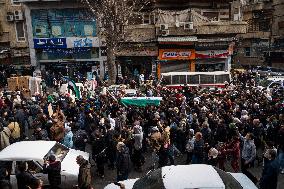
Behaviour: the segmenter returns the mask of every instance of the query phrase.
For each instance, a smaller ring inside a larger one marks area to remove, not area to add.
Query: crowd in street
[[[160,106],[150,106],[142,107],[130,106],[126,107],[119,103],[119,99],[124,95],[123,90],[115,94],[101,93],[103,86],[98,86],[96,92],[91,96],[85,95],[80,99],[73,100],[68,95],[57,97],[47,93],[26,99],[17,92],[11,95],[5,95],[5,91],[1,93],[0,108],[1,117],[0,124],[0,150],[15,142],[25,140],[54,140],[70,148],[85,151],[87,144],[91,146],[91,162],[80,156],[77,157],[77,162],[80,166],[77,189],[90,189],[93,185],[91,176],[104,178],[106,168],[116,171],[117,175],[114,181],[127,180],[130,170],[141,172],[149,168],[144,166],[146,153],[151,153],[151,169],[156,169],[163,166],[176,164],[175,157],[182,155],[187,156],[185,164],[198,164],[203,163],[215,166],[225,171],[225,163],[229,160],[234,172],[242,172],[263,189],[277,189],[277,175],[284,172],[284,88],[274,88],[270,91],[262,90],[257,87],[257,82],[251,73],[238,73],[233,76],[232,81],[227,83],[224,89],[203,89],[196,87],[167,88],[158,82],[135,82],[125,78],[121,78],[120,83],[137,88],[139,96],[148,96],[163,97]],[[28,170],[26,163],[18,166],[19,170],[17,177],[19,188],[41,188],[41,181],[33,176]],[[48,164],[44,164],[44,172],[48,174],[51,188],[56,188],[60,183],[60,163],[52,154],[48,159]],[[7,170],[1,168],[0,181],[2,188],[9,185]],[[257,178],[250,171],[250,167],[263,165],[263,172],[261,178]],[[97,175],[91,175],[91,163],[93,162]]]

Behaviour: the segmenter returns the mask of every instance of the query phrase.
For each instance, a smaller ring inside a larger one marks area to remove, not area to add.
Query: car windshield
[[[152,171],[145,176],[137,180],[134,184],[133,189],[165,189],[163,182],[161,170],[161,168],[158,169],[153,171]]]
[[[273,81],[270,81],[265,79],[265,80],[260,81],[259,84],[260,86],[264,87],[268,87],[268,85]]]
[[[49,156],[53,154],[54,155],[56,156],[56,159],[61,161],[61,163],[69,151],[69,149],[65,146],[59,143],[56,143],[47,154],[47,155],[43,158],[48,159]]]
[[[226,189],[243,189],[243,188],[239,182],[230,174],[223,171],[215,167],[214,168],[217,172],[222,180],[224,184]]]

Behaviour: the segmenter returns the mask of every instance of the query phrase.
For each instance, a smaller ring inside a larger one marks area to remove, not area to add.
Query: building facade
[[[30,70],[30,58],[29,53],[25,19],[23,5],[16,0],[0,0],[0,65],[1,71],[4,70],[13,73],[17,71],[24,74],[25,70]]]
[[[229,71],[231,67],[231,60],[236,39],[236,35],[246,33],[247,24],[241,20],[241,13],[240,4],[233,1],[208,1],[204,0],[194,1],[190,1],[182,0],[178,2],[171,0],[157,0],[141,13],[138,14],[131,26],[125,28],[130,31],[126,37],[127,45],[118,54],[117,59],[122,71],[123,76],[125,73],[136,76],[142,72],[145,76],[159,74],[164,72],[177,71]]]
[[[284,68],[283,59],[283,28],[284,18],[283,14],[284,2],[283,0],[254,0],[252,1],[246,0],[242,7],[242,19],[248,23],[247,33],[238,35],[238,42],[237,47],[234,58],[234,62],[238,65],[249,66],[269,66],[281,68]]]
[[[92,73],[103,76],[104,71],[99,68],[104,68],[104,62],[106,58],[104,55],[102,41],[98,38],[97,23],[92,14],[81,4],[75,1],[39,1],[21,0],[24,2],[26,19],[28,32],[28,37],[30,52],[31,64],[37,68],[60,76],[71,76],[75,78],[82,77],[89,77]]]

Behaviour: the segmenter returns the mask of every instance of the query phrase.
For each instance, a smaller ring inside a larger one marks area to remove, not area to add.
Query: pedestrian
[[[32,175],[33,174],[28,171],[28,166],[27,162],[20,162],[20,164],[18,166],[18,171],[19,171],[16,175],[17,182],[18,188],[19,189],[29,189],[29,188],[33,189],[37,188],[37,182],[38,179]]]
[[[78,183],[77,188],[80,189],[92,189],[91,182],[92,181],[91,176],[91,166],[89,162],[85,159],[84,158],[83,156],[79,155],[78,157],[77,155],[76,161],[79,166]]]
[[[101,133],[97,130],[98,131],[95,131],[94,141],[92,143],[92,157],[95,162],[96,162],[97,168],[97,175],[102,178],[104,178],[104,167],[106,160],[106,155],[105,150],[106,152],[106,146],[105,141]]]
[[[62,139],[63,141],[65,131],[64,126],[64,121],[63,123],[61,119],[60,121],[58,114],[57,113],[52,116],[53,118],[53,124],[51,128],[50,129],[51,139],[56,141],[58,142],[62,142]]]
[[[151,169],[155,169],[157,163],[158,157],[158,153],[161,147],[161,133],[160,133],[158,128],[153,126],[152,131],[149,141],[152,152],[151,159],[152,157],[152,162]]]
[[[240,152],[240,145],[239,138],[238,136],[234,136],[231,142],[227,147],[226,152],[231,154],[231,165],[234,171],[235,172],[239,172],[239,168]]]
[[[278,178],[279,170],[279,163],[276,159],[277,154],[275,150],[271,149],[267,151],[264,156],[268,159],[264,165],[264,166],[261,178],[259,183],[260,189],[277,189]]]
[[[8,173],[7,169],[3,167],[0,167],[0,188],[3,189],[12,189],[12,185],[11,185],[9,180],[7,179]]]
[[[44,174],[48,174],[49,188],[50,189],[60,189],[59,185],[61,184],[61,162],[56,160],[56,156],[52,154],[53,155],[49,155],[48,160],[44,159],[43,172]]]
[[[10,145],[10,143],[11,133],[12,133],[9,127],[4,127],[3,131],[0,132],[0,151],[4,149],[5,148]]]
[[[74,135],[73,136],[73,140],[74,148],[77,150],[85,151],[86,145],[88,141],[88,136],[86,132],[84,131],[86,130],[81,129],[78,123],[77,122],[73,128]]]
[[[63,140],[63,144],[67,147],[69,148],[73,148],[73,134],[71,130],[71,127],[67,126],[65,128],[65,135]]]
[[[137,171],[142,172],[142,166],[144,163],[144,158],[142,154],[142,148],[143,134],[142,127],[139,125],[135,125],[133,129],[133,133],[132,135],[134,139],[134,149],[132,157],[133,161],[134,169]]]
[[[248,169],[253,166],[252,165],[256,157],[256,148],[254,142],[254,135],[251,133],[247,133],[244,139],[242,136],[243,144],[241,162],[241,169],[242,173],[244,173],[253,183],[257,183],[257,179]]]
[[[203,163],[204,153],[204,140],[202,138],[202,134],[201,132],[197,132],[195,135],[195,139],[194,144],[192,160],[192,164],[199,164]]]
[[[123,142],[119,142],[117,145],[117,150],[118,152],[116,164],[117,170],[117,181],[121,181],[129,179],[128,178],[128,177],[130,166],[130,158],[129,151],[125,144]]]

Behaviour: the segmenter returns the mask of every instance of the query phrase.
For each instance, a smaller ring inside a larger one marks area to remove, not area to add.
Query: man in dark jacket
[[[60,184],[61,184],[61,163],[60,161],[56,161],[56,159],[55,155],[50,155],[48,161],[49,159],[49,161],[48,165],[46,159],[43,166],[43,173],[48,174],[48,178],[50,187],[50,189],[58,189]]]
[[[92,157],[95,162],[96,162],[97,168],[97,174],[102,178],[104,178],[104,165],[106,161],[105,160],[106,157],[105,152],[106,148],[105,147],[105,143],[104,139],[99,131],[96,131],[95,134],[95,139],[92,144]]]
[[[1,166],[0,169],[0,188],[3,189],[12,189],[12,187],[9,181],[8,179],[7,181],[7,177],[8,173],[6,168],[2,167],[2,165],[0,165]]]
[[[78,184],[78,188],[81,189],[91,189],[91,166],[89,162],[82,157],[84,156],[79,155],[76,159],[77,164],[81,167],[79,167]]]
[[[129,151],[125,144],[123,142],[119,142],[117,145],[118,154],[117,159],[117,181],[121,181],[129,179],[128,178],[129,169],[130,163],[130,158]]]
[[[21,162],[18,166],[19,173],[16,175],[17,181],[18,189],[22,189],[35,188],[35,184],[37,180],[37,178],[35,177],[29,172],[27,170],[28,167],[26,162]]]
[[[263,170],[261,179],[260,180],[260,189],[277,189],[278,176],[279,172],[279,164],[277,160],[276,159],[276,151],[272,149],[269,149],[264,156],[269,160],[265,162]]]

